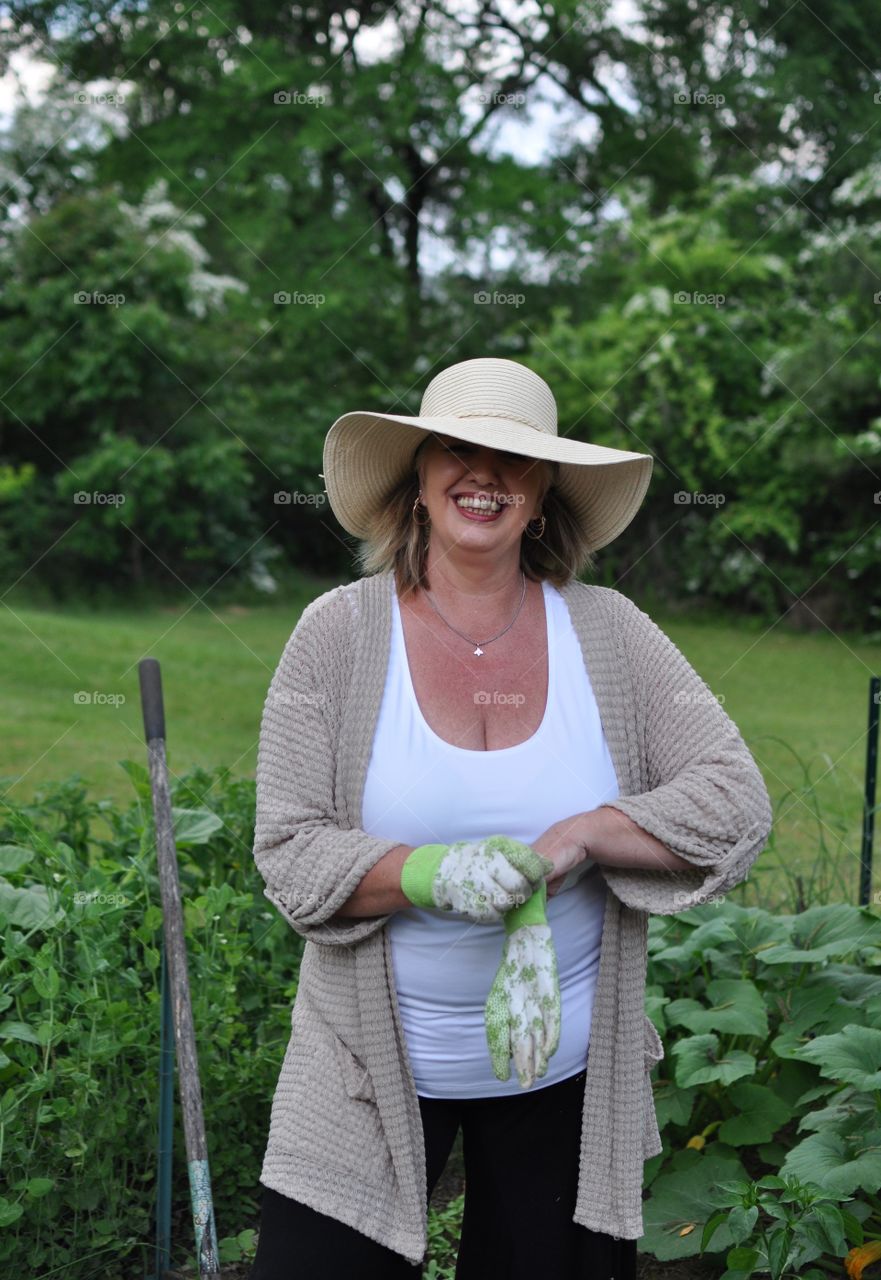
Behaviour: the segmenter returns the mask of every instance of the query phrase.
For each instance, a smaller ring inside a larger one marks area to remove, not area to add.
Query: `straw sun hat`
[[[341,526],[358,538],[368,539],[372,515],[380,510],[395,484],[413,471],[413,454],[427,434],[434,432],[479,445],[561,464],[557,484],[583,529],[591,551],[606,545],[626,528],[641,505],[650,480],[653,456],[582,442],[557,434],[557,405],[550,387],[540,376],[519,362],[500,358],[478,358],[461,361],[437,373],[423,393],[419,417],[364,411],[349,411],[336,420],[327,433],[323,453],[323,476],[330,505]]]

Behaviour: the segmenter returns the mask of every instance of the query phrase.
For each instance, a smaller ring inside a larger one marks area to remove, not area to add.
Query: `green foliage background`
[[[764,869],[759,880],[684,913],[650,919],[646,1008],[663,1040],[664,1058],[646,1043],[646,1083],[652,1088],[664,1150],[646,1163],[643,1252],[670,1263],[705,1253],[709,1274],[742,1280],[755,1273],[781,1280],[815,1280],[842,1272],[846,1251],[881,1239],[881,917],[871,908],[818,900],[789,912],[786,881]],[[0,800],[0,919],[5,939],[0,1007],[0,1129],[5,1183],[0,1194],[0,1259],[20,1275],[119,1278],[147,1274],[152,1264],[156,1178],[162,918],[146,769],[124,761],[135,798],[123,804],[94,799],[76,779],[46,787],[26,804]],[[303,944],[265,899],[251,855],[255,784],[221,769],[171,779],[188,962],[217,1228],[224,1264],[253,1258],[259,1179],[273,1093],[288,1040]],[[181,1109],[176,1106],[173,1145],[173,1266],[180,1275],[196,1275]],[[453,1276],[462,1211],[459,1194],[432,1209],[424,1276]],[[744,904],[760,890],[762,907]]]
[[[881,616],[881,415],[879,69],[874,9],[867,0],[770,14],[765,4],[688,6],[677,0],[641,0],[627,25],[609,3],[553,0],[517,17],[499,2],[471,10],[435,5],[182,5],[163,0],[59,4],[42,0],[17,6],[3,55],[50,56],[56,70],[42,99],[23,98],[0,135],[0,167],[8,193],[0,219],[0,529],[0,575],[61,593],[211,586],[250,578],[268,589],[290,566],[330,575],[351,571],[353,546],[322,499],[321,448],[329,424],[352,407],[415,412],[430,376],[454,360],[493,353],[522,360],[548,379],[559,401],[561,432],[654,455],[656,468],[645,506],[629,532],[600,555],[600,578],[675,600],[686,595],[776,616],[802,598],[805,619],[877,630]],[[551,123],[536,156],[511,129],[550,105]],[[80,494],[121,495],[122,501],[76,500]]]
[[[123,1277],[148,1274],[153,1262],[160,1038],[162,917],[146,769],[131,762],[125,766],[137,793],[134,802],[118,807],[91,798],[75,780],[48,788],[28,806],[0,802],[0,911],[5,939],[3,992],[0,998],[0,1119],[4,1134],[4,1187],[0,1202],[0,1256],[15,1274]],[[266,1082],[275,1074],[287,1043],[302,946],[263,898],[250,855],[254,814],[254,783],[218,770],[173,781],[173,798],[192,1005],[197,1036],[216,1218],[223,1236],[234,1237],[255,1213],[261,1137],[268,1123]],[[185,1144],[179,1108],[174,1108],[174,1253],[185,1261],[193,1252]],[[241,1125],[241,1141],[228,1138]]]

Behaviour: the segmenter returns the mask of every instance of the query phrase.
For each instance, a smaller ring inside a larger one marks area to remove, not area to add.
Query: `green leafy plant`
[[[643,1249],[666,1261],[704,1253],[736,1280],[749,1275],[788,1276],[840,1268],[848,1244],[873,1258],[881,1243],[881,920],[875,912],[841,903],[777,914],[724,900],[649,921],[647,1008],[666,1045],[653,1085],[664,1149],[646,1165]],[[0,1137],[6,1181],[0,1201],[0,1263],[24,1265],[34,1277],[62,1269],[69,1280],[85,1280],[98,1269],[111,1280],[121,1280],[149,1261],[154,1231],[162,916],[151,829],[148,775],[143,764],[124,762],[134,799],[126,807],[92,799],[76,778],[45,789],[26,805],[0,801],[0,920],[6,947],[0,963]],[[289,1033],[303,943],[265,901],[251,853],[255,798],[253,781],[198,769],[173,780],[172,792],[195,1023],[197,1027],[218,1234],[227,1262],[250,1258],[258,1219],[259,1174],[274,1089]],[[430,1214],[426,1275],[453,1276],[462,1214],[462,1196]],[[182,1130],[175,1116],[173,1263],[184,1270],[192,1261],[193,1240]]]
[[[36,1276],[60,1271],[70,1280],[100,1275],[122,1280],[152,1265],[157,1145],[162,914],[151,828],[146,770],[131,761],[125,766],[136,795],[127,809],[92,801],[76,781],[46,790],[27,806],[0,803],[0,924],[6,945],[0,967],[0,1128],[5,1184],[0,1206],[0,1269]],[[251,856],[255,784],[219,771],[195,770],[172,786],[191,991],[197,1036],[217,1227],[226,1260],[248,1257],[258,1216],[259,1176],[272,1096],[290,1031],[290,1012],[297,986],[302,943],[266,901]],[[176,1106],[173,1142],[173,1265],[183,1265],[194,1252],[193,1229],[182,1126]]]
[[[428,1223],[428,1245],[423,1273],[423,1280],[452,1280],[455,1274],[457,1253],[464,1208],[464,1192],[451,1200],[441,1209],[430,1208]]]
[[[755,1274],[803,1275],[807,1263],[840,1264],[847,1244],[881,1238],[881,974],[881,919],[871,910],[836,902],[785,915],[723,901],[650,921],[647,1008],[664,1040],[666,1061],[653,1085],[664,1150],[647,1164],[646,1234],[641,1247],[664,1259],[727,1251],[728,1280]]]
[[[736,1245],[726,1255],[727,1269],[721,1280],[745,1280],[757,1273],[768,1274],[772,1280],[826,1280],[826,1272],[820,1268],[804,1269],[807,1264],[826,1254],[839,1258],[846,1251],[848,1239],[854,1246],[863,1244],[863,1230],[858,1217],[840,1208],[835,1199],[815,1184],[801,1182],[797,1179],[768,1175],[755,1182],[739,1181],[720,1183],[714,1194],[715,1202],[730,1207],[714,1214],[705,1225],[701,1239],[701,1249],[705,1250],[718,1229],[725,1224]]]

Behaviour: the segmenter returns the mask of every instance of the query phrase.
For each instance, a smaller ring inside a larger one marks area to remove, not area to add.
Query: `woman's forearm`
[[[598,863],[621,867],[643,868],[648,870],[693,869],[693,865],[678,856],[621,812],[606,805],[581,815],[583,838],[590,859]],[[412,906],[401,888],[401,874],[404,862],[413,850],[412,846],[399,845],[391,849],[367,872],[349,898],[336,913],[336,917],[370,917],[388,914]]]
[[[602,804],[597,809],[583,813],[583,838],[588,851],[588,857],[597,863],[618,867],[651,870],[694,870],[694,865],[676,854],[620,811]]]
[[[401,889],[401,873],[404,862],[413,850],[411,846],[398,845],[392,848],[367,872],[351,895],[330,921],[337,917],[366,917],[379,916],[413,906]]]

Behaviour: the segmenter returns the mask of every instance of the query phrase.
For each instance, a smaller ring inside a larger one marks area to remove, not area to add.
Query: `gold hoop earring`
[[[531,519],[525,527],[525,532],[527,536],[535,540],[540,540],[545,531],[546,519],[544,515],[540,515],[541,527],[538,533],[529,532],[529,527],[533,522]]]
[[[424,520],[419,520],[416,515],[416,509],[420,504],[421,490],[415,501],[412,510],[412,517],[415,523],[421,527],[427,526],[430,522],[430,516],[428,513],[427,507],[425,507],[426,514],[428,518]]]

